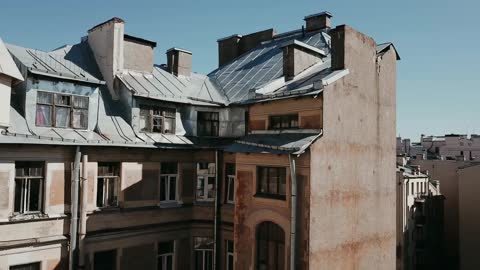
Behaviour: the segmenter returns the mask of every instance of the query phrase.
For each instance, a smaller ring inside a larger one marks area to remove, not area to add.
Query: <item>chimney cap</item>
[[[96,25],[87,31],[90,32],[101,26],[110,22],[119,23],[123,23],[124,25],[125,21],[124,20],[118,17],[114,17],[106,21]]]
[[[233,38],[240,38],[238,39],[242,38],[242,35],[236,34],[235,34],[222,38],[217,39],[217,42],[219,42]]]
[[[292,45],[293,45],[301,47],[310,51],[321,55],[324,57],[326,56],[326,53],[322,50],[318,48],[312,46],[300,41],[293,39],[292,39],[280,45],[281,49],[282,48]]]
[[[173,47],[169,49],[166,52],[167,54],[172,51],[178,51],[183,52],[188,54],[192,54],[192,52],[187,50],[176,47]]]
[[[328,12],[329,11],[326,11],[318,13],[305,16],[304,19],[305,20],[316,17],[325,16],[329,17],[329,18],[333,17],[332,13]]]

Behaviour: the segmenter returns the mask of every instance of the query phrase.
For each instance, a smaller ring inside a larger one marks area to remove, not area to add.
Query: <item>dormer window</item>
[[[278,130],[281,129],[295,129],[299,127],[298,122],[298,114],[291,114],[287,115],[282,115],[270,116],[269,123],[270,121],[270,129]]]
[[[36,126],[47,127],[72,128],[79,129],[87,129],[88,125],[88,105],[89,101],[88,97],[61,94],[57,93],[45,92],[38,91],[37,94],[36,119]]]
[[[155,107],[147,107],[145,106],[140,108],[140,131],[145,132],[158,133],[171,134],[175,134],[176,125],[175,127],[176,110],[175,109]]]

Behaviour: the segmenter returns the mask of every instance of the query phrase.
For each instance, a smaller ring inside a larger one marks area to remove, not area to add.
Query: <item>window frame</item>
[[[226,240],[225,242],[226,258],[226,262],[225,269],[227,270],[234,270],[235,266],[234,263],[234,241],[232,240]],[[228,266],[230,266],[229,262],[230,258],[232,261],[232,269]],[[230,252],[229,247],[230,247],[229,245],[231,241],[232,249]]]
[[[170,257],[172,262],[172,270],[175,269],[176,269],[175,260],[175,240],[169,240],[171,241],[166,241],[158,242],[157,245],[157,251],[156,258],[157,270],[169,270],[166,264],[168,260],[168,257]],[[167,243],[171,243],[172,245],[172,251],[167,253],[160,253],[160,248],[159,248],[161,244],[165,244]],[[159,264],[159,259],[163,259],[161,260],[165,262],[161,267]]]
[[[256,192],[255,196],[281,200],[286,200],[287,190],[287,172],[286,167],[274,166],[257,166],[256,185]],[[277,191],[275,193],[268,191],[270,188],[270,179],[271,181],[270,172],[272,170],[276,170],[277,179],[276,188]],[[267,181],[266,185],[267,187],[267,192],[261,192],[262,182],[266,180]],[[285,194],[282,194],[281,192],[282,176],[283,178],[283,183],[285,190]],[[267,179],[263,179],[262,170],[267,170]]]
[[[225,182],[226,180],[225,187],[225,202],[228,204],[234,204],[235,202],[235,188],[236,172],[236,168],[235,163],[226,163],[225,166]],[[230,169],[232,170],[234,171],[230,171]],[[230,168],[228,167],[231,166]]]
[[[44,207],[45,189],[45,162],[39,161],[16,161],[15,164],[15,175],[14,179],[15,183],[14,188],[14,196],[13,213],[16,215],[21,215],[38,214],[43,213]],[[29,210],[30,206],[30,199],[32,192],[31,188],[31,184],[32,180],[39,181],[38,193],[38,210]],[[17,187],[17,181],[21,181],[21,186],[19,207],[18,212],[16,208],[17,200],[16,195]],[[28,175],[17,175],[18,169],[25,169],[29,170]],[[30,169],[39,169],[42,171],[37,175],[30,175]],[[41,167],[36,167],[35,165],[39,166]]]
[[[35,117],[35,125],[38,127],[48,127],[61,128],[83,130],[87,130],[88,126],[89,98],[91,97],[87,96],[78,95],[67,93],[60,93],[45,91],[37,91],[36,108],[36,114],[37,114],[38,108],[40,106],[46,106],[50,107],[50,114],[49,116],[51,125],[42,125],[38,123],[37,119],[37,115]],[[68,118],[68,124],[66,127],[62,126],[57,126],[57,108],[67,108],[69,113]],[[86,126],[81,126],[81,120],[79,127],[75,127],[73,119],[73,114],[78,111],[86,112]],[[40,94],[46,94],[51,95],[51,103],[40,102],[39,99]],[[86,99],[86,107],[80,107],[75,105],[75,98],[82,99]],[[61,104],[57,102],[57,97],[68,97],[69,101],[69,104]]]
[[[293,113],[291,114],[270,115],[269,118],[269,130],[278,130],[295,129],[299,129],[299,114],[297,113]],[[279,127],[274,126],[275,122],[279,122]],[[297,125],[292,125],[292,121],[297,123],[295,124]]]
[[[260,266],[267,264],[268,268],[270,260],[275,263],[276,268],[275,266],[272,270],[286,269],[286,260],[285,256],[286,246],[286,234],[282,227],[275,223],[270,221],[265,221],[260,223],[256,226],[255,239],[256,254],[255,265],[256,269],[264,269]],[[260,252],[264,252],[266,256],[267,261],[263,261],[264,258],[261,256]],[[261,248],[261,241],[264,241],[264,243],[266,250]],[[278,260],[283,257],[283,266],[279,264],[282,262],[282,261]],[[283,254],[278,251],[283,249]],[[274,249],[272,253],[271,251],[272,247]],[[272,254],[273,258],[269,258]]]
[[[160,204],[164,203],[168,203],[177,202],[178,200],[178,182],[179,176],[178,171],[178,162],[161,162],[160,167],[160,175],[159,190],[158,188],[159,194],[159,200]],[[175,166],[175,172],[164,172],[163,170],[165,166],[170,163],[170,165],[175,163],[174,168]],[[166,178],[165,185],[165,196],[165,200],[162,200],[162,178]],[[172,199],[170,198],[172,186],[172,183],[171,183],[174,178],[175,182],[173,189],[174,188],[175,189],[174,198]]]
[[[16,270],[21,269],[20,267],[26,268],[24,267],[30,267],[32,266],[37,267],[38,270],[42,269],[42,263],[40,262],[30,262],[32,263],[28,263],[13,265],[9,266],[9,270]]]
[[[176,134],[176,115],[177,111],[176,108],[163,107],[159,106],[149,105],[142,105],[139,107],[140,111],[140,120],[142,120],[142,117],[146,117],[145,121],[145,125],[143,128],[139,125],[140,132],[147,133],[170,134]],[[165,131],[165,125],[166,119],[173,121],[172,130],[168,132]],[[159,131],[154,131],[155,121],[157,119],[161,122],[160,126],[161,130]],[[159,111],[161,114],[155,114],[154,111]],[[173,113],[173,116],[168,114],[168,112]],[[147,114],[143,113],[147,111]]]
[[[209,249],[207,248],[197,248],[196,245],[196,240],[202,238],[206,239],[210,239],[211,242],[212,240],[212,246],[214,239],[211,237],[195,236],[194,238],[193,236],[194,258],[195,256],[194,265],[196,270],[211,270],[205,265],[207,261],[207,259],[206,261],[207,256],[211,256],[210,261],[213,267],[213,254],[214,250],[213,247]],[[196,269],[197,263],[198,265],[197,258],[197,252],[201,252],[202,256],[202,260],[203,264],[202,265],[202,269]]]
[[[220,125],[220,116],[218,111],[197,111],[197,136],[202,137],[219,137]],[[207,132],[207,125],[210,129],[210,133]]]
[[[216,188],[215,184],[216,172],[216,167],[213,171],[209,171],[209,164],[216,164],[211,162],[197,162],[197,172],[195,190],[195,200],[199,202],[213,202],[215,199]],[[203,196],[199,196],[198,194],[200,190],[199,187],[199,182],[202,178],[204,182],[203,187]],[[213,181],[212,185],[212,189],[210,189],[208,184],[210,179]],[[210,192],[211,190],[212,197],[209,196]],[[206,168],[201,165],[207,165]]]
[[[121,181],[121,164],[118,162],[99,162],[97,165],[97,179],[96,206],[101,209],[110,208],[114,208],[119,207],[119,200]],[[108,202],[109,198],[108,193],[110,180],[114,181],[113,192],[113,196],[116,197],[113,204],[110,205]],[[113,171],[107,173],[115,174],[117,175],[100,175],[100,167],[112,167]],[[98,196],[100,191],[98,188],[100,185],[100,179],[104,180],[103,181],[102,190],[102,205],[98,204],[99,200]]]

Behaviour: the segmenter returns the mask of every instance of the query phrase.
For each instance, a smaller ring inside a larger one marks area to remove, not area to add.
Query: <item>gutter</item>
[[[296,251],[297,241],[296,237],[297,221],[297,187],[296,168],[294,156],[290,154],[289,159],[291,179],[291,213],[290,236],[290,269],[292,270],[296,269]]]
[[[214,229],[213,236],[214,240],[213,245],[214,243],[213,252],[213,270],[217,270],[218,250],[217,252],[218,247],[217,243],[218,241],[217,237],[218,233],[218,223],[219,215],[218,217],[219,207],[219,188],[218,184],[219,172],[220,172],[219,167],[219,155],[218,150],[215,150],[215,193],[214,214]]]
[[[79,183],[80,159],[81,154],[80,150],[80,146],[77,146],[75,156],[73,177],[72,181],[71,192],[71,213],[70,236],[69,259],[69,270],[73,270],[76,269],[77,249],[77,242],[78,220],[78,205],[79,197],[78,199]]]
[[[87,218],[87,211],[86,206],[87,208],[88,188],[88,155],[83,155],[82,167],[81,188],[81,200],[80,211],[79,230],[78,234],[79,240],[79,260],[78,269],[85,269],[85,245]]]

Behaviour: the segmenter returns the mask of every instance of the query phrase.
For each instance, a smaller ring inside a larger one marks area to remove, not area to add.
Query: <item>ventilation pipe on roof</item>
[[[167,71],[173,74],[178,77],[181,76],[190,77],[191,73],[192,65],[192,53],[189,51],[177,48],[172,48],[166,51],[167,59]]]
[[[306,23],[306,32],[316,31],[321,30],[327,30],[331,28],[331,21],[332,15],[330,12],[324,11],[326,12],[323,12],[306,16],[304,19]]]
[[[77,257],[78,252],[77,243],[78,223],[78,219],[79,185],[80,161],[81,155],[80,148],[78,145],[76,148],[74,163],[74,166],[71,189],[71,212],[70,235],[69,260],[69,269],[72,270],[76,269],[77,262],[78,256]]]

